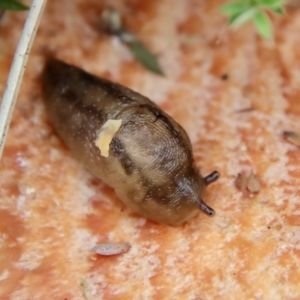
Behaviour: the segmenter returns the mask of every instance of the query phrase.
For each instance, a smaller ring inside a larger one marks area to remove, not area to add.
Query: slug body
[[[204,178],[199,174],[193,158],[191,143],[184,129],[149,99],[127,88],[92,75],[78,68],[54,59],[48,59],[42,75],[42,96],[53,125],[60,136],[77,158],[90,172],[113,188],[121,200],[133,210],[145,217],[158,222],[173,225],[178,225],[195,216],[200,209],[210,215],[215,212],[202,201],[206,185],[217,179],[219,173],[215,172]],[[109,147],[109,155],[105,157],[101,155],[100,150],[95,144],[101,128],[109,120],[121,120],[122,124],[111,140]]]

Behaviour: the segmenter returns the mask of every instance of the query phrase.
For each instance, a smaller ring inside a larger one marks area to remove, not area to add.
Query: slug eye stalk
[[[215,211],[204,202],[202,201],[199,208],[200,208],[200,210],[204,212],[207,215],[211,217],[215,215]]]
[[[204,178],[205,184],[206,186],[214,182],[220,177],[220,173],[217,171],[213,171],[213,172],[205,177]]]

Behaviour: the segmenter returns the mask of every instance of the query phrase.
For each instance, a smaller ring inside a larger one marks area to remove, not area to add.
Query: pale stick
[[[22,34],[15,53],[12,65],[7,82],[0,109],[0,161],[1,158],[7,135],[12,115],[15,105],[20,86],[22,80],[28,57],[42,14],[47,0],[33,0]]]

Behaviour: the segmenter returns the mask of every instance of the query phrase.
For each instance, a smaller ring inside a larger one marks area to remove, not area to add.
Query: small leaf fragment
[[[285,131],[284,130],[283,135],[286,139],[287,140],[293,144],[299,146],[300,146],[300,134],[292,131]]]
[[[100,28],[110,34],[118,36],[122,43],[123,43],[128,47],[135,58],[140,64],[150,71],[159,75],[164,75],[163,71],[158,60],[157,56],[153,54],[145,47],[143,43],[139,41],[137,37],[125,29],[122,24],[121,19],[120,13],[113,9],[107,9],[102,12],[100,23]]]
[[[285,10],[282,8],[271,8],[272,11],[279,15],[284,15],[285,14]]]
[[[247,186],[248,190],[252,193],[256,193],[260,191],[261,185],[259,180],[256,175],[255,175],[251,172],[250,176],[248,178]]]
[[[261,188],[261,184],[257,176],[252,173],[254,172],[251,172],[249,176],[239,173],[236,179],[235,184],[238,189],[243,192],[243,193],[247,191],[251,193],[255,193],[259,192]]]
[[[108,256],[117,255],[128,251],[131,247],[130,243],[102,243],[104,244],[100,244],[92,248],[90,251],[104,256]]]
[[[249,8],[250,7],[249,4],[243,3],[228,3],[230,4],[226,4],[221,7],[221,12],[226,15],[234,15],[239,14],[243,12]]]
[[[115,10],[111,8],[107,8],[109,9],[106,9],[102,12],[100,20],[100,28],[108,32],[108,33],[118,35],[121,30],[122,30],[122,25],[120,13]]]
[[[125,38],[120,37],[123,42],[127,45],[134,56],[138,62],[139,62],[147,69],[159,75],[164,75],[163,71],[156,56],[149,51],[145,46],[132,35],[131,36],[127,33]]]
[[[245,191],[247,187],[247,184],[248,178],[240,173],[239,173],[237,178],[236,179],[235,184],[238,189],[238,190],[243,191]]]
[[[255,110],[255,108],[251,106],[249,107],[243,108],[235,111],[235,113],[240,113],[251,112]]]
[[[271,39],[273,35],[272,30],[272,24],[267,14],[261,11],[260,11],[256,13],[254,17],[254,22],[256,27],[258,31],[261,35],[262,36],[268,39]]]
[[[82,279],[80,284],[82,292],[83,295],[85,300],[90,300],[88,285],[85,279]]]
[[[7,10],[12,10],[17,11],[28,10],[29,8],[29,7],[25,5],[18,1],[14,0],[0,0],[0,7]]]

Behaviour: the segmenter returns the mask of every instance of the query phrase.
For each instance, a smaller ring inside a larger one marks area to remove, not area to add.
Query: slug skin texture
[[[184,129],[149,99],[123,86],[92,75],[76,67],[55,59],[48,59],[42,75],[42,95],[48,113],[54,127],[61,138],[71,150],[76,158],[92,173],[114,189],[119,198],[134,211],[147,218],[157,222],[173,225],[178,225],[195,216],[200,209],[206,211],[210,209],[202,200],[207,182],[199,173],[194,162],[191,143]],[[103,125],[109,120],[121,120],[122,124],[113,137],[109,145],[109,153],[107,157],[102,156],[95,143]]]

